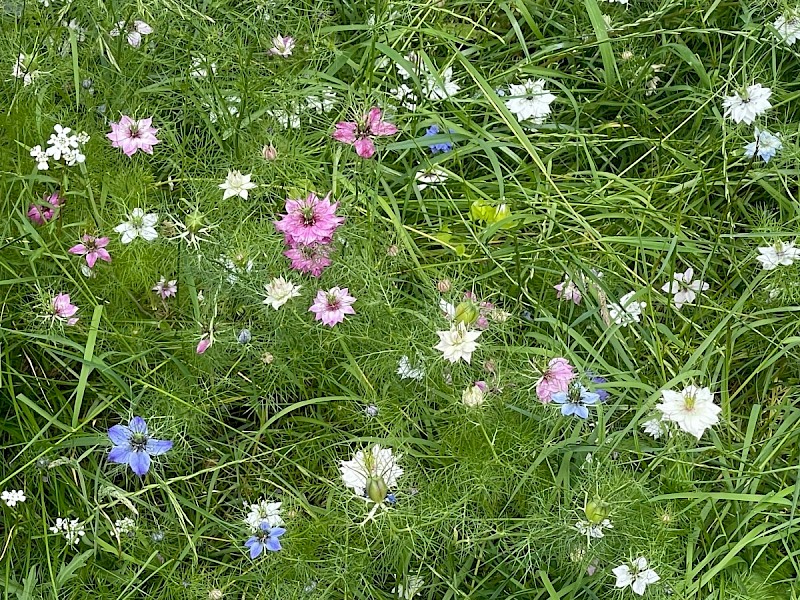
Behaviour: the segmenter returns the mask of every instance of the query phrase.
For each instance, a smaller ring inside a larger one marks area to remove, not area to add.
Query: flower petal
[[[149,454],[144,451],[135,451],[131,453],[129,461],[128,461],[133,471],[141,477],[147,473],[150,467],[151,462]]]
[[[112,443],[117,446],[127,445],[132,435],[131,430],[126,426],[117,424],[111,427],[108,431],[108,435]]]
[[[140,433],[146,435],[148,434],[148,429],[146,423],[143,418],[136,416],[130,420],[129,424],[130,430],[134,433]]]
[[[173,442],[168,440],[149,439],[146,444],[146,450],[149,454],[154,455],[160,455],[165,453],[170,450],[173,446]]]

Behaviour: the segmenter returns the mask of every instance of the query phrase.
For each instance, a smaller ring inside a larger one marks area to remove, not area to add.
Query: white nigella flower
[[[703,292],[709,289],[709,284],[699,280],[693,280],[693,270],[690,266],[684,273],[674,273],[673,280],[663,285],[661,289],[667,293],[673,294],[675,307],[680,310],[684,304],[693,304],[698,294]]]
[[[411,600],[423,589],[425,582],[423,578],[417,575],[409,575],[406,581],[406,585],[399,583],[391,591],[392,594],[396,594],[398,598],[405,600]]]
[[[428,75],[423,85],[423,92],[426,97],[431,100],[443,100],[457,94],[461,87],[452,80],[453,70],[451,66],[445,69],[440,77],[432,74]]]
[[[143,36],[153,33],[152,27],[145,22],[140,20],[134,20],[131,24],[124,21],[117,22],[115,26],[108,34],[112,37],[116,37],[125,31],[127,40],[130,46],[134,48],[138,48],[142,41]]]
[[[269,50],[270,54],[283,57],[287,57],[291,55],[296,44],[294,39],[290,36],[282,36],[278,35],[272,39],[273,46]]]
[[[617,579],[615,585],[616,588],[625,588],[630,586],[634,593],[641,596],[645,593],[646,586],[658,582],[660,579],[659,575],[652,569],[648,569],[648,564],[646,558],[640,557],[635,560],[632,568],[628,565],[620,565],[612,570]]]
[[[613,529],[613,525],[610,520],[606,518],[599,523],[593,523],[588,521],[580,520],[574,526],[577,531],[583,535],[587,536],[589,538],[600,539],[604,537],[603,529]]]
[[[784,243],[778,240],[773,246],[761,247],[758,248],[759,255],[755,258],[762,264],[764,270],[772,270],[780,266],[789,266],[793,264],[795,260],[800,259],[800,248],[795,248],[795,242]]]
[[[412,52],[404,57],[407,61],[411,63],[415,74],[420,75],[422,72],[427,70],[424,64],[416,54]],[[412,73],[407,70],[402,64],[398,63],[396,66],[398,73],[402,78],[406,80],[412,77]]]
[[[74,545],[78,544],[85,533],[84,525],[77,519],[73,520],[57,518],[54,526],[50,526],[50,531],[55,534],[61,533],[67,542]]]
[[[241,97],[234,95],[229,95],[224,97],[225,103],[225,107],[230,117],[235,117],[239,115],[239,105],[241,102]],[[209,110],[209,119],[211,123],[216,123],[220,116],[213,110]],[[203,104],[204,107],[209,108],[211,107],[207,104]]]
[[[226,271],[226,280],[232,285],[237,283],[240,275],[243,275],[252,271],[255,262],[243,255],[237,255],[235,260],[223,254],[220,257],[220,261]]]
[[[145,214],[144,210],[137,207],[130,214],[127,221],[122,223],[114,228],[114,231],[121,234],[121,244],[128,244],[138,237],[140,237],[146,241],[152,241],[158,238],[158,233],[155,227],[158,222],[158,215],[154,213]]]
[[[800,37],[800,18],[795,15],[790,15],[789,17],[783,16],[779,16],[773,24],[777,37],[786,44],[790,46],[794,45]]]
[[[217,187],[224,190],[223,200],[227,199],[231,197],[238,196],[246,200],[248,197],[248,191],[258,186],[250,180],[252,175],[248,174],[244,175],[238,170],[229,171],[224,182]]]
[[[40,75],[40,71],[31,69],[32,61],[24,54],[20,53],[17,60],[12,68],[12,76],[23,81],[23,85],[26,87],[32,84],[37,76]]]
[[[275,119],[280,124],[283,129],[295,128],[299,128],[301,124],[299,112],[294,111],[290,112],[285,110],[276,109],[274,110],[268,110],[267,113]]]
[[[206,57],[201,55],[193,56],[191,65],[190,76],[197,78],[206,78],[210,73],[215,75],[217,66],[214,62],[209,63]]]
[[[699,440],[706,430],[719,422],[720,407],[714,403],[713,394],[708,387],[700,388],[690,384],[680,392],[666,390],[662,390],[662,403],[655,406],[663,415],[662,420],[675,422],[680,429],[695,436]]]
[[[325,113],[330,112],[333,108],[337,99],[335,92],[330,88],[326,88],[320,95],[311,95],[306,98],[306,103],[308,107],[318,112]]]
[[[541,124],[551,111],[550,105],[557,97],[545,89],[546,82],[542,79],[534,81],[529,79],[523,84],[510,84],[510,97],[505,103],[508,110],[515,114],[519,121],[530,121],[535,124]]]
[[[421,366],[413,367],[410,362],[409,357],[404,355],[400,359],[398,364],[397,373],[401,379],[410,379],[420,381],[424,378],[425,372]]]
[[[780,134],[773,134],[765,130],[760,130],[757,126],[755,129],[755,141],[749,143],[745,146],[744,153],[746,157],[751,158],[757,154],[765,163],[772,159],[782,147],[782,142],[780,138]]]
[[[266,297],[262,303],[271,305],[273,309],[278,310],[292,298],[299,296],[301,287],[281,277],[276,277],[264,286],[267,293]]]
[[[480,346],[476,341],[481,334],[481,330],[467,330],[463,323],[460,322],[452,324],[450,330],[444,331],[436,331],[441,341],[433,348],[441,351],[445,359],[452,363],[455,363],[463,359],[465,362],[470,363],[472,353]]]
[[[419,171],[415,175],[415,180],[420,190],[424,189],[430,185],[436,185],[444,182],[449,178],[445,170],[434,166],[433,168]]]
[[[724,114],[725,117],[730,117],[734,122],[739,123],[743,122],[749,125],[753,123],[755,118],[773,106],[768,102],[772,92],[770,88],[766,88],[757,83],[747,87],[744,92],[738,92],[731,96],[726,97],[723,102]]]
[[[620,298],[620,303],[607,305],[610,317],[616,324],[625,327],[634,322],[640,322],[642,310],[647,306],[646,302],[639,302],[633,299],[636,291],[632,291]]]
[[[10,508],[14,508],[18,504],[24,503],[27,498],[22,490],[4,490],[0,495],[0,499]]]
[[[406,84],[402,83],[396,88],[390,89],[389,94],[398,101],[400,105],[410,111],[415,111],[417,107],[418,99],[413,90]]]
[[[487,387],[485,382],[480,381],[462,391],[462,403],[469,408],[476,408],[483,404]]]
[[[641,427],[643,431],[655,439],[658,439],[668,432],[660,418],[654,417],[643,423]]]
[[[85,41],[88,30],[80,24],[77,20],[73,18],[68,22],[62,22],[63,26],[70,30],[75,32],[75,37],[77,42],[81,42]]]
[[[344,485],[353,490],[356,495],[367,499],[377,504],[382,504],[390,490],[396,488],[398,478],[403,475],[403,469],[396,463],[400,456],[395,456],[391,448],[381,448],[377,443],[366,451],[358,450],[351,461],[341,461],[340,469]]]
[[[275,502],[271,503],[261,499],[258,503],[249,505],[249,511],[244,520],[254,533],[260,530],[262,523],[265,523],[271,528],[284,526],[284,522],[281,516],[281,508],[282,502]]]

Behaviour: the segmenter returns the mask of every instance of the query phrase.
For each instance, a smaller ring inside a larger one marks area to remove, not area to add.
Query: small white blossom
[[[449,331],[437,331],[440,341],[434,348],[442,352],[445,359],[452,363],[456,363],[460,360],[470,363],[472,353],[480,346],[476,341],[481,334],[480,330],[467,330],[464,324],[460,322],[452,325]]]
[[[301,126],[300,115],[295,111],[291,112],[279,109],[269,110],[266,112],[275,119],[280,124],[283,129],[298,128]]]
[[[23,81],[23,85],[27,87],[33,84],[34,80],[41,74],[40,71],[31,69],[31,65],[32,61],[24,54],[20,53],[17,60],[12,68],[12,76]]]
[[[390,89],[389,94],[398,101],[400,105],[410,111],[415,111],[417,107],[418,99],[415,93],[407,84],[404,83],[395,88]]]
[[[152,241],[158,238],[158,233],[155,227],[158,222],[158,215],[154,213],[145,214],[144,210],[137,207],[130,214],[127,221],[122,223],[114,228],[114,231],[121,234],[121,244],[128,244],[138,237],[140,237],[146,241]]]
[[[762,247],[758,248],[759,255],[755,258],[762,264],[764,270],[772,270],[780,266],[789,266],[793,264],[795,260],[800,259],[800,248],[795,248],[795,242],[784,243],[779,241],[772,246]]]
[[[30,155],[34,160],[37,164],[36,168],[41,171],[48,170],[49,168],[48,156],[46,152],[42,149],[40,145],[37,145],[30,150]]]
[[[240,276],[251,272],[254,266],[254,261],[251,259],[247,259],[243,256],[237,256],[235,261],[224,254],[220,256],[220,261],[226,272],[226,280],[232,285],[237,283]]]
[[[0,495],[0,499],[10,508],[14,508],[18,504],[24,503],[27,498],[22,490],[4,490]]]
[[[639,302],[632,299],[636,292],[632,291],[620,298],[620,304],[610,304],[607,306],[611,319],[618,325],[625,327],[634,322],[640,322],[642,310],[647,306],[646,302]]]
[[[223,200],[227,199],[231,197],[238,196],[246,200],[248,197],[249,190],[254,189],[258,185],[250,181],[252,175],[248,174],[244,175],[238,170],[229,171],[224,182],[217,187],[224,190]]]
[[[661,579],[653,569],[649,569],[646,558],[640,557],[634,561],[632,570],[629,565],[621,565],[611,570],[617,578],[615,585],[616,588],[625,588],[630,586],[634,593],[641,596],[645,593],[646,586],[657,582]]]
[[[769,162],[777,153],[782,147],[782,143],[780,134],[773,134],[768,131],[759,129],[757,126],[755,129],[755,141],[749,143],[745,146],[744,153],[746,157],[751,158],[756,154],[765,162]]]
[[[327,88],[319,95],[311,95],[306,98],[306,103],[308,107],[322,113],[329,113],[333,108],[337,99],[335,92],[331,88]]]
[[[134,20],[131,24],[124,21],[117,22],[115,26],[108,34],[112,37],[116,37],[125,31],[127,41],[131,47],[138,48],[142,41],[143,36],[153,33],[152,27],[145,22],[140,20]]]
[[[366,451],[362,450],[357,451],[351,461],[341,461],[340,469],[345,487],[351,488],[355,494],[361,497],[367,497],[374,502],[379,503],[374,494],[370,495],[369,492],[376,488],[384,494],[388,491],[397,487],[398,478],[403,475],[403,469],[396,463],[401,456],[395,456],[391,448],[382,448],[376,444]]]
[[[777,37],[786,44],[790,46],[794,45],[800,37],[800,19],[795,15],[787,16],[779,16],[773,24]]]
[[[85,534],[84,525],[78,519],[73,520],[65,519],[58,517],[54,525],[50,527],[50,531],[55,534],[62,534],[66,541],[70,544],[77,545]]]
[[[422,190],[431,185],[436,185],[445,182],[448,178],[447,172],[437,166],[430,169],[418,171],[415,175],[415,180],[419,189]]]
[[[281,516],[281,510],[282,502],[277,502],[271,503],[262,499],[257,503],[249,505],[249,511],[245,519],[245,523],[250,527],[253,532],[261,531],[261,523],[265,523],[271,528],[284,526],[284,522]]]
[[[680,429],[695,436],[699,440],[705,431],[719,422],[719,415],[721,408],[715,404],[713,394],[708,387],[700,388],[690,384],[680,392],[666,390],[662,390],[662,403],[655,406],[663,415],[662,420],[675,422]]]
[[[426,78],[423,84],[423,93],[429,100],[444,100],[457,94],[461,87],[452,80],[453,71],[452,67],[447,67],[440,76],[429,74]]]
[[[291,55],[296,44],[294,38],[287,36],[283,37],[279,35],[273,38],[272,41],[273,46],[269,50],[270,54],[283,57],[287,57]]]
[[[415,575],[409,575],[405,586],[399,582],[391,591],[392,594],[396,594],[400,598],[404,600],[411,600],[423,589],[425,582],[422,577]]]
[[[278,310],[292,298],[299,296],[301,287],[281,277],[276,277],[264,286],[267,293],[266,297],[262,303],[271,305],[273,309]]]
[[[693,304],[697,295],[709,289],[709,284],[700,280],[693,280],[693,270],[690,266],[684,273],[674,273],[673,280],[663,285],[661,289],[667,293],[673,294],[675,307],[679,310],[686,304]]]
[[[462,393],[462,403],[469,408],[475,408],[481,406],[485,400],[486,384],[482,382],[479,382],[467,388]]]
[[[425,372],[421,366],[413,367],[410,362],[409,357],[404,355],[400,358],[397,370],[397,372],[401,379],[410,379],[420,381],[424,378]]]
[[[132,534],[136,528],[136,524],[133,518],[128,517],[124,517],[124,518],[116,520],[113,527],[113,532],[118,539],[124,535]]]
[[[545,89],[546,82],[542,79],[534,81],[529,79],[524,84],[510,84],[510,97],[505,103],[508,110],[515,114],[519,121],[529,121],[535,124],[541,124],[551,111],[550,105],[557,97]]]
[[[190,76],[197,78],[204,78],[208,77],[209,73],[216,74],[217,65],[213,62],[209,63],[206,57],[201,55],[193,56],[191,65]]]
[[[577,531],[583,535],[587,536],[589,538],[600,539],[604,537],[603,529],[613,529],[613,525],[609,519],[605,519],[599,523],[592,523],[588,521],[579,520],[574,526]]]
[[[665,433],[666,429],[661,419],[654,417],[643,423],[641,427],[643,431],[655,439],[661,438]]]

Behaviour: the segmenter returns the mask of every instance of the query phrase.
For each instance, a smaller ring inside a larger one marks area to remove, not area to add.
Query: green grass
[[[793,7],[777,2],[630,0],[629,6],[595,0],[375,2],[114,2],[5,0],[0,6],[2,236],[0,240],[0,490],[24,489],[28,500],[14,508],[0,506],[0,590],[3,600],[178,598],[299,598],[387,599],[413,575],[425,580],[420,598],[582,600],[635,596],[615,589],[611,568],[644,555],[661,577],[645,597],[708,600],[798,599],[800,413],[797,394],[800,293],[797,265],[762,271],[755,248],[794,239],[798,230],[798,49],[777,42],[771,24]],[[274,225],[286,198],[330,190],[347,220],[337,233],[333,264],[318,280],[291,272]],[[611,396],[588,423],[564,417],[535,398],[536,371],[555,355],[606,378]],[[339,463],[373,442],[402,454],[397,506],[364,523],[368,507],[341,484]],[[512,314],[483,334],[471,364],[449,365],[433,347],[445,324],[438,307],[440,296],[456,304],[470,290]],[[722,408],[721,421],[698,442],[683,432],[656,441],[642,431],[663,391],[691,384],[710,387]],[[772,108],[755,123],[783,136],[783,149],[769,164],[742,155],[754,128],[722,118],[722,99],[754,81],[773,89]],[[157,436],[175,442],[144,479],[107,460],[109,426],[143,415]],[[461,91],[449,100],[421,101],[414,112],[398,107],[388,92],[403,82],[419,91],[420,78],[400,79],[395,63],[410,69],[409,52],[440,72],[450,66]],[[243,502],[283,501],[284,550],[252,561],[246,554]],[[401,134],[381,141],[374,161],[329,138],[336,122],[354,118],[373,105],[383,107]],[[56,122],[91,135],[84,165],[36,172],[28,149],[45,143]],[[532,129],[518,122],[497,90],[540,77],[557,98],[545,123]],[[104,137],[120,114],[153,118],[161,142],[151,155],[125,156]],[[351,289],[357,314],[330,330],[306,311],[315,292],[338,285]],[[108,235],[113,259],[88,280],[68,250],[84,232]],[[696,304],[676,311],[660,287],[689,265],[711,287]],[[122,245],[113,229],[136,207],[160,214],[159,240]],[[640,324],[607,327],[600,306],[633,290],[647,303]],[[608,502],[614,529],[590,543],[572,528],[591,500]],[[42,303],[62,291],[81,309],[75,327],[49,327],[40,316]],[[264,284],[280,274],[303,284],[302,296],[276,311],[262,304]],[[197,251],[174,239],[174,225],[196,209],[213,228]],[[58,189],[68,198],[57,219],[38,228],[25,216],[31,203]],[[137,50],[108,33],[115,21],[143,18],[154,30]],[[566,273],[592,281],[580,306],[558,300],[553,289]],[[223,199],[219,186],[230,168],[253,174],[251,197]],[[58,516],[82,520],[87,534],[76,547],[48,531]],[[461,391],[479,379],[498,389],[475,411],[461,405]],[[470,217],[474,201],[510,207],[510,219],[493,225]],[[31,55],[40,74],[29,87],[9,75],[19,53]],[[455,146],[450,153],[430,155],[425,130],[434,123]],[[448,183],[418,190],[414,174],[435,165],[449,173]],[[403,354],[426,367],[423,382],[400,380],[395,372]],[[230,284],[220,255],[253,261],[253,269]],[[282,34],[298,39],[292,57],[270,56],[271,37]],[[178,295],[164,303],[150,290],[160,276],[178,280]],[[306,107],[306,98],[331,89],[338,99],[328,114]],[[301,127],[284,129],[272,113],[300,108]],[[193,57],[202,55],[217,71],[205,78],[191,77]],[[113,536],[114,521],[133,516],[138,526],[133,536]],[[202,356],[194,348],[213,318],[215,344]],[[85,39],[61,25],[73,18],[86,28]],[[278,149],[276,161],[260,155],[266,143]],[[252,342],[236,343],[242,328],[252,330]],[[440,295],[436,284],[446,278],[453,289]]]

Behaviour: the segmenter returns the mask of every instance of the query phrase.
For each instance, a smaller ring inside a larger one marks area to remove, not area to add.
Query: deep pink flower
[[[307,246],[301,245],[294,245],[282,254],[291,260],[291,268],[305,273],[309,273],[315,277],[320,277],[322,273],[332,262],[329,257],[330,247],[326,245],[316,244]]]
[[[44,200],[45,204],[31,204],[27,214],[30,220],[35,224],[40,226],[51,220],[55,215],[56,208],[62,204],[62,200],[57,193],[53,193],[48,197],[45,193]]]
[[[158,131],[158,129],[152,127],[152,118],[143,119],[136,121],[127,116],[123,115],[118,123],[111,122],[112,132],[106,135],[112,142],[112,147],[117,148],[121,148],[126,155],[130,157],[139,149],[146,153],[153,154],[152,146],[160,142],[155,136]]]
[[[111,263],[111,257],[109,253],[105,248],[110,241],[108,237],[97,237],[86,234],[82,236],[82,242],[74,246],[67,251],[70,253],[76,255],[84,256],[88,266],[91,270],[98,259]]]
[[[552,394],[559,392],[567,392],[570,382],[574,376],[574,370],[571,364],[565,358],[553,358],[548,364],[548,368],[536,383],[536,392],[540,401],[544,403],[549,403],[552,399]]]
[[[326,244],[330,242],[335,231],[344,221],[343,217],[338,217],[335,213],[339,203],[330,203],[330,193],[320,200],[314,193],[310,193],[305,199],[286,199],[286,215],[282,215],[282,220],[274,222],[276,229],[284,234],[286,244],[290,246],[300,244],[305,245],[318,244]]]
[[[53,319],[62,321],[71,326],[78,322],[78,318],[74,316],[78,309],[77,305],[72,305],[70,301],[70,295],[61,293],[52,298],[51,305]]]
[[[354,145],[357,155],[363,158],[370,158],[374,155],[376,150],[372,138],[379,136],[386,136],[395,134],[398,130],[395,125],[381,120],[382,114],[380,108],[374,107],[365,116],[363,121],[359,123],[353,122],[340,122],[336,124],[334,133],[332,135],[333,139],[345,143]]]
[[[351,314],[355,314],[352,304],[357,300],[351,296],[350,297],[348,288],[333,287],[326,292],[322,290],[318,291],[315,301],[308,310],[315,313],[315,320],[323,321],[322,323],[331,327],[344,320],[345,315]]]

